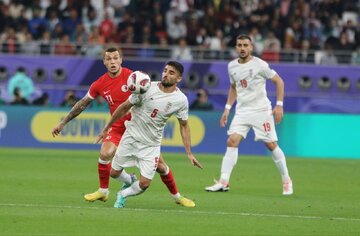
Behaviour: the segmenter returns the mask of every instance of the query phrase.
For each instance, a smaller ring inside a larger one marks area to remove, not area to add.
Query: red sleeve
[[[98,80],[94,81],[91,85],[89,89],[88,94],[92,99],[96,98],[100,93],[100,82],[99,84],[100,79],[100,77]]]

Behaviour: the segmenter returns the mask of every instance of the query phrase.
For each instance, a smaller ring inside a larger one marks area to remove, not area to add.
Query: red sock
[[[169,173],[166,175],[160,175],[161,178],[163,183],[164,183],[170,192],[172,195],[173,193],[173,195],[178,193],[178,191],[174,177],[171,170],[169,168]]]
[[[100,188],[108,188],[109,186],[109,182],[111,166],[111,163],[105,164],[98,163],[98,172],[99,176]]]

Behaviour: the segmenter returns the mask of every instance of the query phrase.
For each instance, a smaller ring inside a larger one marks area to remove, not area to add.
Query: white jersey
[[[256,111],[267,110],[271,109],[271,103],[267,96],[266,87],[266,79],[270,79],[277,75],[275,71],[269,67],[268,63],[264,61],[257,57],[253,56],[251,60],[244,64],[240,64],[237,59],[231,61],[228,65],[228,72],[230,79],[230,83],[236,85],[237,99],[236,112],[251,111]]]
[[[168,119],[174,114],[180,120],[188,120],[188,101],[186,96],[177,88],[173,93],[165,93],[159,89],[159,82],[152,82],[148,91],[144,94],[133,94],[128,98],[130,103],[134,105],[131,110],[132,116],[131,120],[125,122],[126,129],[125,133],[130,134],[135,140],[151,146],[157,146],[161,145],[164,128]]]

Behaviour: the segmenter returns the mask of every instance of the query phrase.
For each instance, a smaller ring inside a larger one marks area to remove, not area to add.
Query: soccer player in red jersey
[[[103,54],[103,62],[107,69],[106,73],[93,82],[87,94],[73,106],[71,110],[65,117],[52,131],[53,137],[59,135],[65,125],[84,111],[97,96],[102,96],[107,102],[109,106],[111,115],[115,111],[117,107],[127,100],[131,93],[127,87],[127,78],[133,71],[122,66],[122,59],[121,50],[112,47],[105,50]],[[130,113],[113,124],[110,131],[103,141],[100,151],[100,156],[98,160],[98,169],[100,188],[93,193],[84,195],[85,200],[92,202],[98,200],[107,201],[109,197],[109,183],[111,164],[111,160],[115,154],[118,145],[125,130],[124,121],[131,119]],[[179,193],[172,173],[170,169],[161,157],[158,164],[157,171],[160,175],[163,182],[167,187],[176,203],[186,207],[194,207],[195,203],[191,200],[186,198]],[[124,172],[118,177],[122,182],[127,183],[123,188],[130,186],[132,182],[136,180],[136,177]]]

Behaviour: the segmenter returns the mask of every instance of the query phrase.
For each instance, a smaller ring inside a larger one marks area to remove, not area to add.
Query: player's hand
[[[59,125],[54,128],[53,128],[52,132],[52,136],[54,137],[58,136],[61,132],[63,130],[64,126],[63,124],[59,124]]]
[[[107,135],[109,131],[108,129],[103,129],[103,131],[99,134],[94,143],[96,144],[102,142],[102,141]]]
[[[226,126],[228,119],[228,118],[230,111],[227,109],[225,109],[221,117],[220,122],[220,127],[222,127],[222,128]]]
[[[193,154],[189,154],[191,155],[188,155],[188,157],[192,164],[193,165],[201,169],[203,169],[203,167],[201,163],[195,158]]]
[[[283,107],[281,106],[275,106],[275,108],[273,110],[273,114],[275,119],[275,123],[277,124],[281,122],[283,118],[284,114],[283,111]]]

